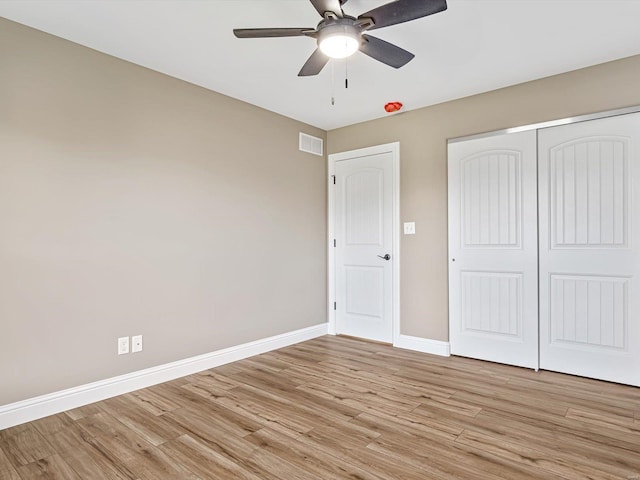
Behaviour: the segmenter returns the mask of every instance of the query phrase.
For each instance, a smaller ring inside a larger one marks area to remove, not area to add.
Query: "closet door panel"
[[[449,242],[450,264],[449,274],[450,340],[453,354],[533,368],[538,367],[537,264],[536,156],[536,133],[532,131],[453,143],[449,144]]]
[[[640,386],[640,247],[640,191],[640,114],[632,114],[539,130],[539,229],[540,293],[540,368]]]

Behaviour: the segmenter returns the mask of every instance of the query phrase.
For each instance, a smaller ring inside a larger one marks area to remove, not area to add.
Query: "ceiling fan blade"
[[[328,62],[330,58],[317,48],[303,66],[297,76],[310,76],[317,75],[323,68]]]
[[[360,47],[360,51],[374,59],[395,68],[400,68],[413,59],[415,55],[397,46],[378,38],[367,35],[362,35],[363,41]]]
[[[341,3],[346,3],[339,0],[310,0],[312,4],[319,14],[324,17],[325,12],[333,12],[337,16],[341,18],[343,17],[343,11],[342,13]]]
[[[369,18],[373,19],[374,25],[367,30],[371,30],[389,26],[417,19],[443,11],[447,9],[447,5],[446,0],[396,0],[362,14],[357,19]]]
[[[315,29],[311,28],[248,28],[246,29],[234,29],[233,32],[236,37],[241,38],[257,38],[280,37],[307,36],[313,36]]]

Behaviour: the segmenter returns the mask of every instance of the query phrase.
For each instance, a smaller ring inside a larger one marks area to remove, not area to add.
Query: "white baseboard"
[[[112,397],[161,383],[253,356],[325,335],[328,331],[327,323],[314,326],[266,338],[232,347],[111,378],[5,405],[0,407],[0,430],[92,403]]]
[[[450,356],[450,346],[449,342],[440,341],[405,335],[399,335],[394,343],[394,347],[406,349],[431,354],[442,356]]]

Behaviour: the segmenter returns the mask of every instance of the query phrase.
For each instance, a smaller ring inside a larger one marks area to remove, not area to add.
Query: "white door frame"
[[[393,245],[391,254],[394,261],[392,267],[392,300],[393,304],[392,315],[393,334],[392,339],[394,346],[400,334],[400,170],[400,142],[385,144],[328,155],[328,197],[327,213],[328,217],[327,228],[327,265],[328,277],[327,290],[328,334],[336,335],[336,313],[334,306],[336,296],[335,287],[335,249],[334,245],[335,233],[335,188],[334,179],[336,162],[350,158],[387,153],[391,153],[392,157],[393,169],[392,187],[393,191],[392,198],[393,203],[392,210],[392,241]]]

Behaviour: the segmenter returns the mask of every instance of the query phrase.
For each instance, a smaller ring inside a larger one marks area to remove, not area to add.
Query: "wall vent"
[[[305,152],[321,156],[323,155],[323,139],[319,138],[300,132],[299,137],[299,150]]]

